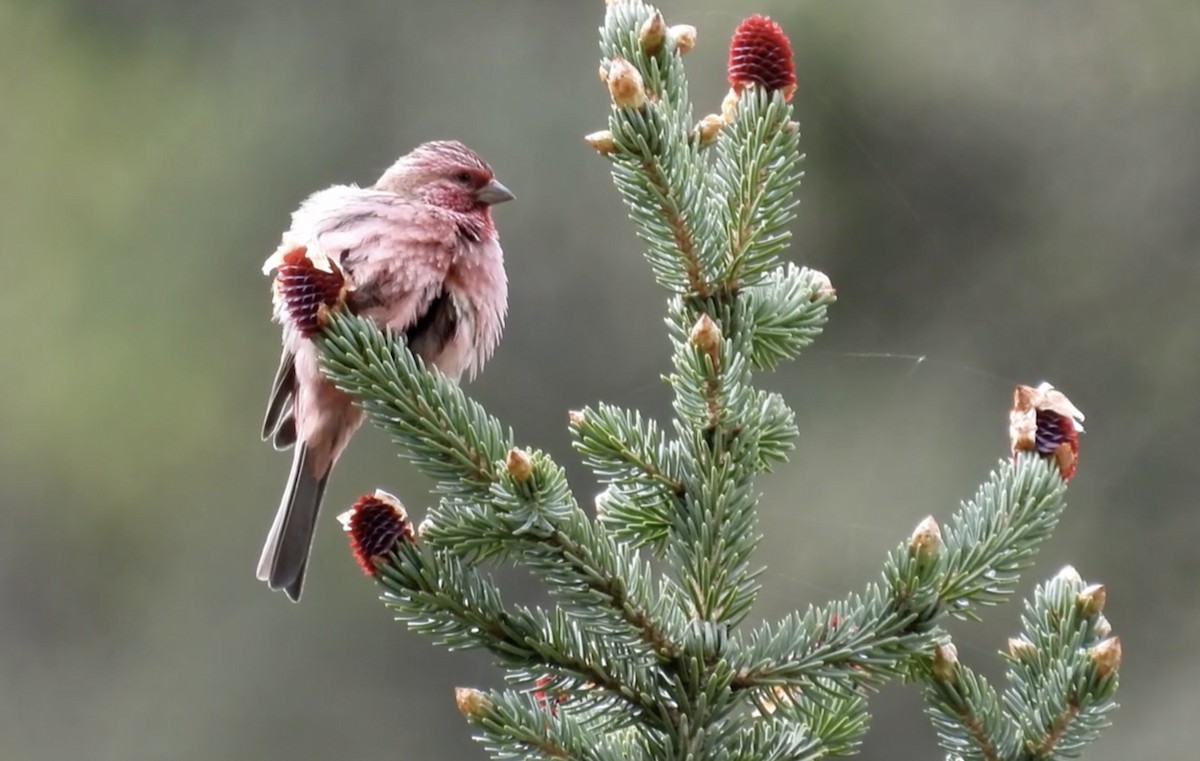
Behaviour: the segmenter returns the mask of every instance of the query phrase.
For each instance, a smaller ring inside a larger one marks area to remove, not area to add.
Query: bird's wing
[[[294,442],[294,423],[290,425],[293,432],[292,441],[286,441],[286,436],[281,440],[277,435],[288,423],[292,415],[292,401],[295,382],[295,356],[293,351],[285,347],[282,353],[281,360],[272,384],[262,430],[263,441],[274,438],[277,448],[285,448]]]
[[[334,186],[313,194],[294,213],[291,227],[284,237],[285,245],[303,245],[321,252],[340,266],[349,283],[348,304],[351,310],[385,327],[404,333],[412,351],[434,364],[453,337],[462,318],[455,300],[447,290],[447,278],[456,259],[467,247],[478,245],[460,226],[457,216],[443,209],[407,199],[390,192],[352,186]],[[271,424],[277,446],[288,444],[287,414],[290,396],[277,385],[289,381],[281,365],[263,434]],[[455,378],[462,368],[450,369]]]
[[[347,265],[363,260],[395,256],[398,251],[408,246],[432,246],[449,250],[455,246],[457,231],[453,218],[441,209],[384,191],[345,185],[331,187],[310,195],[292,215],[292,227],[286,237],[311,245],[316,244],[323,252]]]
[[[395,330],[406,331],[421,318],[442,291],[448,273],[460,248],[460,232],[453,216],[441,209],[387,192],[350,186],[335,186],[311,195],[294,214],[289,239],[317,247],[341,266],[350,284],[349,303],[354,311]]]
[[[441,357],[448,344],[453,340],[461,319],[455,300],[447,290],[442,289],[421,309],[417,319],[404,329],[405,340],[409,349],[428,363],[434,363]]]

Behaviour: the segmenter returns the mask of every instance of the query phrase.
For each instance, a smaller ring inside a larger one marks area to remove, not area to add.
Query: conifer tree
[[[943,621],[978,618],[981,608],[1006,601],[1063,514],[1066,484],[1074,472],[1082,414],[1052,386],[1018,387],[1010,417],[1013,449],[944,525],[928,517],[886,557],[878,580],[837,600],[767,623],[748,623],[758,592],[758,475],[785,464],[798,432],[786,399],[755,386],[756,377],[795,357],[819,335],[837,295],[824,274],[784,261],[800,178],[800,133],[791,102],[796,86],[790,44],[777,23],[758,15],[741,22],[729,47],[729,93],[718,112],[695,120],[683,64],[698,35],[691,25],[669,26],[660,12],[641,0],[609,1],[601,33],[601,73],[610,103],[608,128],[587,136],[586,143],[605,158],[642,242],[650,271],[666,294],[666,321],[672,349],[673,418],[664,426],[635,411],[600,402],[568,415],[575,448],[603,487],[592,512],[581,505],[550,455],[516,445],[511,430],[408,351],[401,339],[329,304],[318,311],[324,370],[396,441],[403,456],[436,481],[437,502],[416,530],[399,500],[383,491],[366,494],[342,517],[355,556],[397,618],[449,648],[485,648],[505,671],[506,690],[457,689],[457,704],[493,758],[802,760],[853,755],[866,729],[871,692],[892,678],[918,686],[948,759],[1016,760],[1073,757],[1105,727],[1117,685],[1120,645],[1103,614],[1106,592],[1067,566],[1026,600],[1022,631],[1008,641],[1006,685],[999,691],[959,659]],[[498,562],[529,568],[553,596],[550,608],[507,604],[487,569]]]

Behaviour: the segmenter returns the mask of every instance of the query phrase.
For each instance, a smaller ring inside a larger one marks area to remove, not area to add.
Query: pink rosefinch
[[[346,275],[346,308],[404,336],[410,349],[449,378],[473,377],[492,353],[500,337],[507,306],[507,280],[490,206],[514,198],[479,156],[459,142],[439,141],[423,144],[395,162],[371,188],[337,185],[313,194],[292,214],[292,223],[275,255],[266,264],[267,271],[279,267],[285,255],[303,246],[314,261],[323,255]],[[331,469],[363,419],[363,412],[319,372],[317,348],[291,320],[279,287],[275,287],[275,319],[283,325],[283,350],[263,426],[263,438],[280,450],[296,445],[293,463],[282,500],[264,546],[256,574],[273,589],[282,589],[293,602],[299,600],[321,500]]]

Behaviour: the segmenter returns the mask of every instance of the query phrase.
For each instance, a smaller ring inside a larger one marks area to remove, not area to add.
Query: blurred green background
[[[602,161],[579,138],[606,125],[607,95],[595,78],[600,1],[586,2],[119,0],[0,0],[0,232],[3,238],[0,361],[0,759],[484,758],[452,705],[453,685],[497,685],[500,676],[483,654],[446,654],[392,622],[350,557],[332,514],[375,485],[398,491],[419,517],[429,500],[424,483],[374,430],[359,437],[333,480],[303,605],[293,606],[254,579],[253,569],[290,461],[256,439],[279,344],[260,267],[304,195],[334,182],[370,183],[392,159],[426,138],[459,137],[485,155],[519,200],[496,211],[513,284],[506,341],[471,393],[515,428],[521,441],[556,453],[586,501],[595,489],[568,446],[566,410],[602,399],[666,416],[664,308]],[[1067,517],[1023,589],[1068,563],[1109,587],[1109,616],[1124,642],[1122,711],[1088,759],[1196,757],[1200,626],[1195,485],[1200,376],[1200,6],[1192,0],[1044,2],[669,0],[668,22],[698,25],[699,45],[688,61],[698,115],[719,108],[725,41],[741,16],[767,10],[784,24],[796,48],[807,173],[792,258],[827,271],[841,294],[826,336],[805,357],[766,380],[792,400],[803,435],[792,463],[764,481],[762,560],[769,566],[757,615],[768,617],[856,590],[877,574],[883,555],[929,512],[945,519],[1006,452],[1006,415],[1013,383],[1050,379],[1090,415]],[[915,691],[884,690],[863,758],[939,758]],[[1017,627],[1017,603],[957,630],[963,660],[997,676],[998,650]]]

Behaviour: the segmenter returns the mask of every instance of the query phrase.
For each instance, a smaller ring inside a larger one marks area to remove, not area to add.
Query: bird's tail
[[[257,570],[257,578],[267,582],[272,590],[283,590],[291,601],[299,601],[318,515],[329,472],[316,476],[311,472],[308,446],[299,442],[296,447],[292,467],[282,499],[264,546]]]

